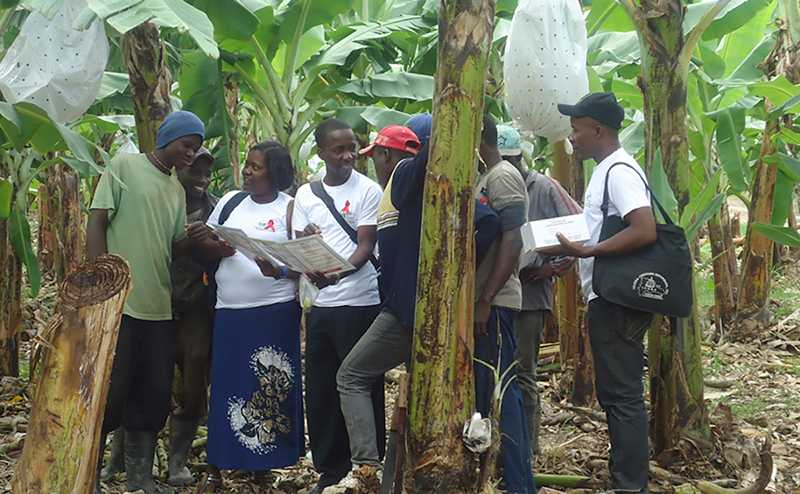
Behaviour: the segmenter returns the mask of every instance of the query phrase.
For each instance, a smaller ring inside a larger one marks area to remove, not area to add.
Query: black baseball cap
[[[595,120],[599,123],[615,130],[620,130],[624,116],[624,110],[617,101],[615,95],[610,92],[604,92],[600,93],[591,93],[583,97],[575,105],[557,104],[560,113],[567,116],[576,118],[589,117]]]

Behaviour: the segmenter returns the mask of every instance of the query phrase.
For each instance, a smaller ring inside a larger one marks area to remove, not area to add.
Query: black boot
[[[152,471],[157,436],[154,431],[140,431],[126,430],[125,445],[125,466],[127,474],[126,489],[130,491],[142,490],[146,494],[172,494],[174,490],[157,486],[153,478]]]
[[[125,462],[124,458],[125,444],[125,433],[123,427],[119,427],[112,434],[110,457],[109,461],[105,467],[101,469],[99,480],[108,481],[117,474],[125,471]],[[101,456],[101,464],[102,462],[102,454]]]
[[[168,483],[173,486],[184,486],[189,485],[194,481],[191,473],[187,466],[187,461],[192,442],[196,434],[198,426],[198,420],[186,420],[177,418],[173,416],[170,420],[170,431],[169,460],[168,464],[169,470],[169,474]]]
[[[96,477],[94,482],[95,486],[94,490],[95,494],[102,494],[100,482],[100,479],[103,461],[103,457],[106,445],[107,434],[102,434],[99,449],[96,471]]]

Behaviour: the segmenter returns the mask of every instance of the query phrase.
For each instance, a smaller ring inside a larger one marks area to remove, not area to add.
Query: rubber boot
[[[95,486],[94,490],[95,494],[102,494],[100,481],[103,459],[104,451],[105,451],[107,435],[102,433],[99,448],[99,452],[96,471]]]
[[[112,434],[110,457],[109,461],[100,473],[100,480],[107,481],[114,477],[118,473],[125,472],[125,462],[124,458],[125,444],[125,432],[123,427],[119,427]],[[101,463],[102,461],[102,454],[101,456]]]
[[[153,479],[152,471],[157,437],[154,431],[140,431],[126,430],[125,445],[125,466],[127,474],[126,489],[131,492],[141,490],[146,494],[173,494],[173,489],[158,486]]]
[[[170,434],[169,457],[168,468],[169,466],[169,474],[168,483],[173,486],[183,486],[190,485],[193,481],[193,477],[187,466],[188,455],[193,441],[197,431],[199,421],[195,420],[186,420],[177,418],[173,416],[170,420]]]

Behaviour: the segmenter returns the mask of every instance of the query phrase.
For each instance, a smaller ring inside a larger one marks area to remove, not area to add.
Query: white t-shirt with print
[[[623,149],[620,148],[600,162],[593,172],[585,193],[583,214],[587,224],[590,238],[585,245],[596,245],[599,241],[603,219],[603,213],[601,209],[603,199],[606,175],[613,164],[621,162],[629,164],[635,169],[622,165],[618,165],[612,169],[608,182],[609,197],[608,216],[619,216],[623,218],[633,210],[644,207],[651,207],[649,195],[642,179],[648,180],[646,175],[633,157]],[[592,288],[592,281],[594,261],[593,257],[579,260],[579,266],[582,288],[586,300],[590,301],[597,297]]]
[[[216,308],[252,308],[290,301],[296,297],[296,281],[287,279],[276,279],[263,276],[257,264],[238,251],[232,256],[221,259],[216,275],[217,291]],[[244,231],[249,237],[270,241],[283,242],[288,240],[287,219],[287,208],[292,199],[290,195],[280,192],[274,201],[264,204],[257,203],[248,196],[233,210],[223,225]],[[208,219],[207,224],[216,226],[223,207],[238,191],[233,191],[226,194],[218,203]]]
[[[367,177],[353,170],[350,177],[344,184],[332,187],[323,183],[324,189],[333,200],[334,205],[351,227],[357,230],[361,226],[377,226],[377,212],[382,193],[379,185]],[[333,217],[323,202],[312,191],[309,184],[303,184],[296,193],[293,217],[293,230],[302,232],[308,224],[315,224],[320,228],[323,239],[331,248],[347,260],[356,250],[356,245]],[[343,278],[337,284],[322,289],[314,305],[319,307],[362,306],[376,305],[380,303],[377,279],[377,272],[368,260],[358,271]]]

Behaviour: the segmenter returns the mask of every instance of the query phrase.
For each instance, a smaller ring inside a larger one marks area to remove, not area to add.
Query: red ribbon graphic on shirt
[[[274,219],[270,219],[270,221],[269,219],[265,228],[266,230],[270,230],[273,232],[277,231],[275,229]]]
[[[350,201],[348,200],[346,200],[345,204],[342,210],[342,213],[345,214],[350,214]]]

